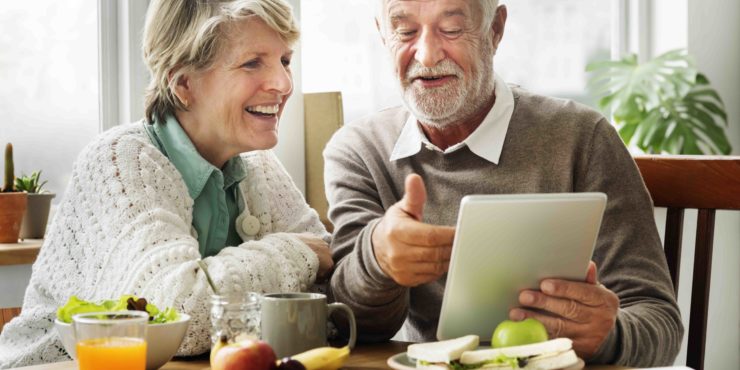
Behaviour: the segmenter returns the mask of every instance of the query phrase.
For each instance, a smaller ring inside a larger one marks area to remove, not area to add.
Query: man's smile
[[[418,84],[425,88],[430,88],[442,86],[458,78],[457,76],[453,75],[440,75],[438,76],[421,76],[412,78],[412,84]]]

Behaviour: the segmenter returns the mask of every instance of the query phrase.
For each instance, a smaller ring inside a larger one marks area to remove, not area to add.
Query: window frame
[[[149,0],[97,0],[98,14],[99,72],[99,96],[100,128],[101,132],[121,124],[129,123],[144,116],[144,100],[143,93],[148,82],[149,74],[141,57],[141,50],[144,22]]]
[[[644,62],[652,57],[652,18],[653,0],[612,0],[612,12],[613,16],[612,25],[612,43],[611,48],[612,59],[619,59],[631,53],[637,54],[639,62]]]
[[[101,132],[118,125],[130,122],[143,116],[144,104],[143,92],[148,82],[148,72],[141,57],[142,31],[149,0],[97,0],[98,16],[100,111],[100,128]],[[640,61],[647,60],[651,55],[651,18],[652,0],[611,0],[613,12],[611,50],[612,58],[620,58],[630,53],[636,53]]]

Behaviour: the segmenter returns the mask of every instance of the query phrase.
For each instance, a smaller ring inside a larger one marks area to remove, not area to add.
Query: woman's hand
[[[307,233],[297,234],[298,238],[316,253],[319,261],[319,268],[317,274],[316,282],[319,283],[325,281],[329,276],[333,268],[334,264],[328,244],[322,239],[315,235]]]

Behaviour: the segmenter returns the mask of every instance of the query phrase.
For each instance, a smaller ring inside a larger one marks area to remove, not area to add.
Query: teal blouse
[[[242,241],[235,228],[235,222],[239,212],[240,193],[239,184],[246,176],[246,169],[239,155],[227,161],[222,169],[218,169],[202,157],[175,117],[168,116],[165,122],[156,121],[152,124],[143,123],[151,141],[173,164],[181,175],[194,202],[192,224],[196,230],[200,253],[203,258],[215,255],[227,246],[241,245]]]

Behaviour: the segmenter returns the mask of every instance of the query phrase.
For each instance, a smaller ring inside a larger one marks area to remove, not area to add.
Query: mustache
[[[433,67],[426,67],[414,59],[407,68],[406,77],[407,82],[411,82],[415,79],[423,77],[430,77],[448,75],[459,77],[463,75],[462,69],[456,64],[449,59],[445,59]]]

